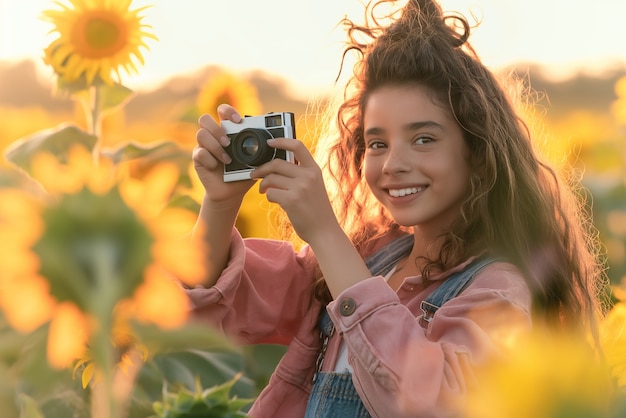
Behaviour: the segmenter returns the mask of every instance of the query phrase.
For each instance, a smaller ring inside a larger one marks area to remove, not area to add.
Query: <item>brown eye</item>
[[[419,145],[422,145],[430,143],[435,141],[432,137],[426,136],[418,136],[414,142]]]
[[[375,141],[372,141],[368,142],[368,148],[374,150],[378,150],[383,148],[386,146],[383,142],[374,140]]]

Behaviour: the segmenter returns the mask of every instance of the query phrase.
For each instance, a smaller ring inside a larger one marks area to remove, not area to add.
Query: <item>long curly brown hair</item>
[[[337,113],[336,134],[328,145],[318,144],[318,158],[323,157],[327,186],[339,220],[361,254],[366,257],[374,240],[403,231],[369,192],[361,172],[365,148],[363,137],[363,111],[372,92],[383,86],[423,85],[433,92],[438,103],[448,109],[461,127],[470,152],[471,176],[469,189],[458,217],[442,240],[443,244],[438,259],[428,260],[422,274],[426,279],[435,272],[445,270],[462,262],[471,256],[486,252],[508,259],[522,271],[533,294],[533,312],[536,319],[560,327],[595,332],[598,316],[602,311],[601,296],[606,282],[597,234],[584,207],[584,199],[576,183],[570,184],[560,178],[558,173],[540,158],[534,148],[530,131],[520,116],[511,95],[491,71],[482,64],[468,41],[471,27],[467,20],[460,14],[445,15],[438,4],[429,0],[408,0],[396,13],[377,16],[379,6],[395,6],[395,0],[378,0],[367,5],[365,24],[357,24],[346,18],[343,23],[347,29],[348,42],[343,57],[355,51],[358,58]],[[322,276],[316,284],[316,297],[326,304],[331,298]]]

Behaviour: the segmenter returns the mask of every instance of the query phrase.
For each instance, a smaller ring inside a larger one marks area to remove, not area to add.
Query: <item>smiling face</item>
[[[364,139],[365,143],[364,168],[365,179],[376,198],[383,204],[396,222],[403,226],[415,226],[436,235],[447,230],[458,215],[461,203],[465,199],[469,185],[470,171],[468,151],[461,129],[448,110],[435,103],[431,91],[425,87],[417,85],[380,87],[370,95],[364,110]]]

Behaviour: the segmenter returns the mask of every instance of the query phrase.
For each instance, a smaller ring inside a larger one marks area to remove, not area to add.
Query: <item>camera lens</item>
[[[239,132],[234,138],[232,142],[232,149],[234,159],[248,166],[257,166],[272,160],[276,154],[276,150],[267,145],[267,140],[272,138],[271,133],[266,130],[262,129],[247,128]]]
[[[259,149],[259,142],[257,137],[252,136],[248,136],[242,140],[241,145],[241,150],[245,155],[249,156],[253,156],[258,153]]]

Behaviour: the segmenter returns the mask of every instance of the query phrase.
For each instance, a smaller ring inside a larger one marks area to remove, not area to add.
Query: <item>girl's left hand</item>
[[[329,234],[337,233],[340,229],[335,215],[332,209],[324,183],[321,170],[311,154],[301,141],[295,139],[277,138],[267,142],[272,147],[293,152],[297,165],[280,159],[275,159],[255,169],[251,174],[251,178],[262,178],[259,187],[259,191],[266,194],[268,201],[279,204],[286,213],[296,232],[302,239],[310,244],[314,241],[323,242],[329,238]]]

